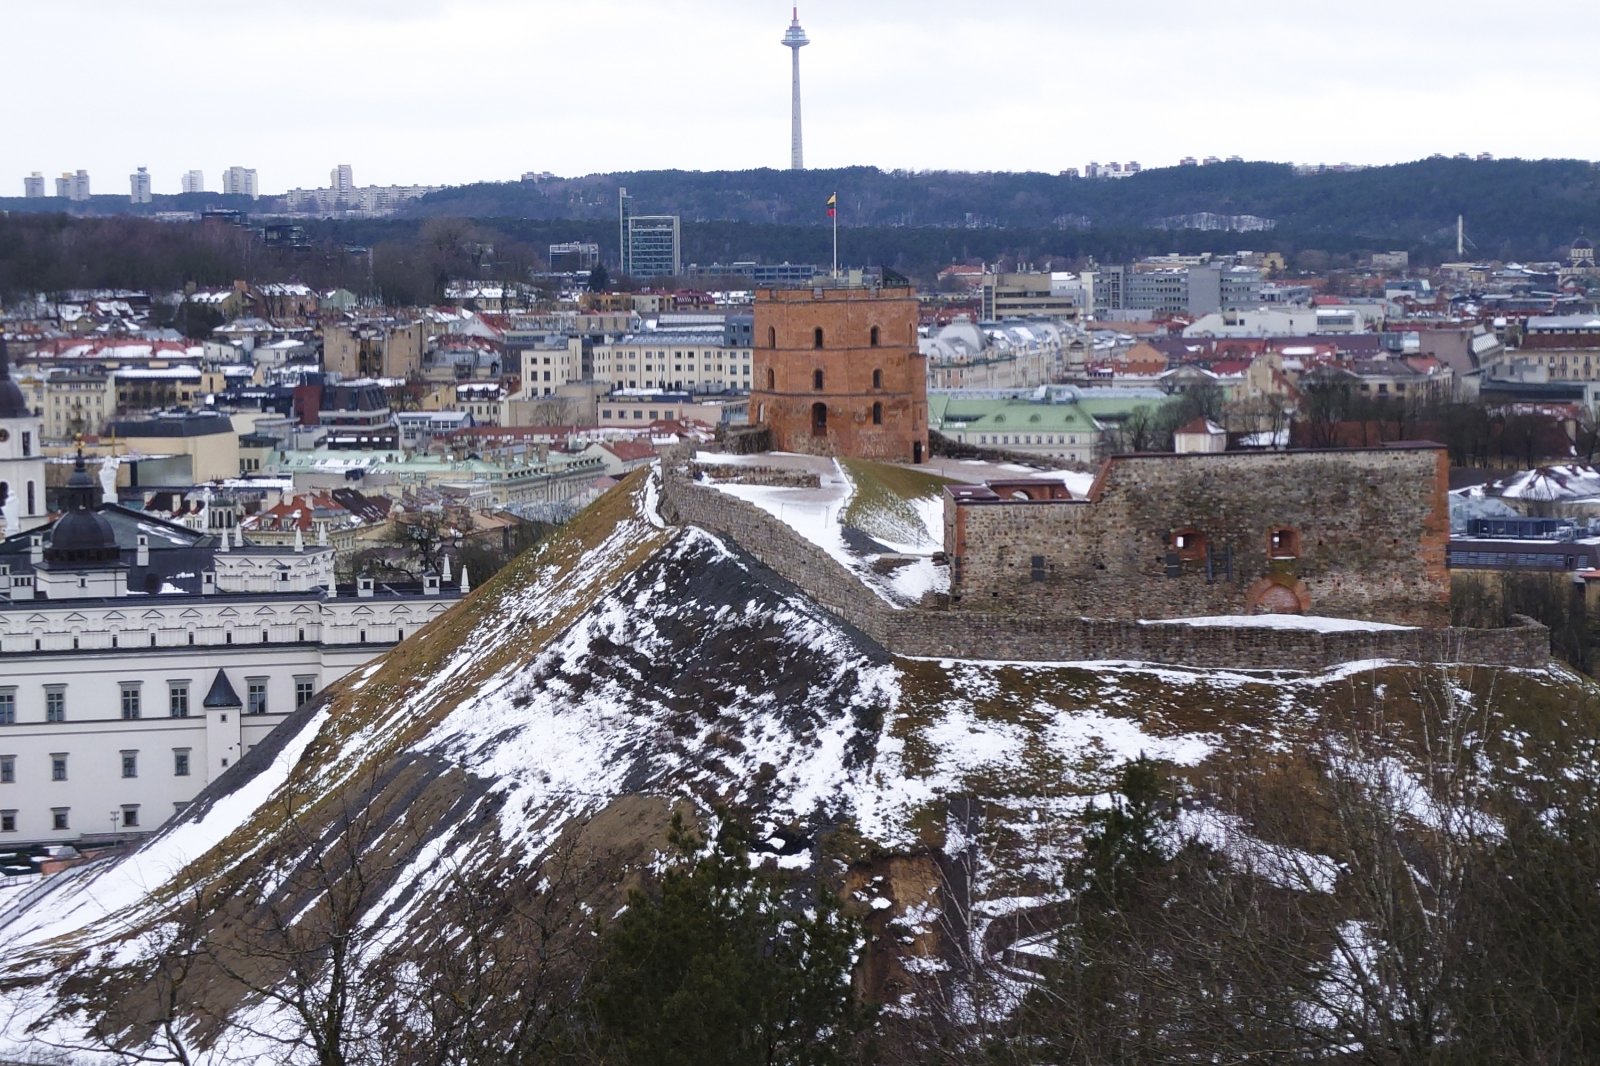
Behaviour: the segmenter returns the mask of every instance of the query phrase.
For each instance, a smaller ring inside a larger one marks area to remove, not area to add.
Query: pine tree
[[[857,1027],[849,979],[858,934],[825,892],[808,914],[794,914],[784,904],[780,880],[749,867],[747,835],[736,825],[726,825],[708,855],[688,862],[702,843],[675,818],[671,840],[686,859],[664,874],[653,891],[633,891],[628,908],[604,936],[601,961],[592,995],[598,1040],[615,1061],[652,1066],[708,1066],[712,1064],[767,1064],[787,1066],[827,1066],[839,1062]]]

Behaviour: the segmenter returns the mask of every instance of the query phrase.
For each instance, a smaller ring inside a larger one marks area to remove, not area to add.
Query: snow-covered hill
[[[1440,699],[1474,712],[1474,749],[1508,792],[1523,775],[1548,772],[1552,759],[1593,767],[1593,751],[1568,751],[1572,696],[1583,684],[1560,671],[1439,671],[1365,662],[1314,675],[1185,671],[1126,663],[1024,664],[897,659],[822,610],[730,542],[695,528],[667,527],[655,513],[655,485],[640,473],[433,625],[296,716],[134,856],[50,878],[0,914],[0,1019],[12,1048],[85,1044],[90,1028],[117,1030],[159,1016],[150,958],[176,944],[203,945],[207,980],[193,978],[183,1030],[192,1040],[272,1056],[274,1028],[293,1024],[260,988],[293,979],[290,963],[251,944],[243,930],[320,921],[346,903],[361,965],[415,957],[489,914],[470,893],[531,899],[568,891],[582,915],[614,913],[630,872],[654,862],[675,804],[707,817],[723,809],[766,830],[761,860],[848,888],[869,918],[871,966],[882,988],[904,990],[973,953],[997,955],[1026,939],[1025,923],[995,923],[1060,900],[1059,866],[1078,841],[1077,815],[1108,792],[1119,764],[1143,752],[1197,782],[1322,744],[1384,707],[1388,730],[1359,755],[1430,790],[1408,722]],[[1315,892],[1337,875],[1313,851],[1255,838],[1216,797],[1197,792],[1186,819],[1232,848],[1270,849]],[[363,881],[358,900],[341,893],[353,870]]]

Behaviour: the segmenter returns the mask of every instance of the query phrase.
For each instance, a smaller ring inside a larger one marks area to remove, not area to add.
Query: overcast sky
[[[780,45],[790,7],[747,0],[270,0],[211,4],[184,0],[2,0],[8,133],[0,139],[0,192],[20,196],[24,173],[89,169],[95,193],[125,193],[134,167],[149,166],[157,193],[178,192],[181,172],[200,168],[213,191],[227,165],[255,167],[263,192],[326,185],[333,164],[352,163],[357,185],[509,180],[528,170],[569,175],[650,168],[731,169],[789,165],[789,52]],[[1169,165],[1188,154],[1304,162],[1398,162],[1439,152],[1531,157],[1599,157],[1592,112],[1600,94],[1600,5],[1441,0],[1221,6],[1188,0],[1007,0],[808,0],[799,12],[812,44],[801,51],[807,164],[817,167],[867,164],[890,168],[1057,171],[1093,160]]]

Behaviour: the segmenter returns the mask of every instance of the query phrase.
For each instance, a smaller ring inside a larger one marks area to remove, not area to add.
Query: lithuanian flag
[[[835,193],[830,195],[827,201],[827,217],[832,218],[836,217],[836,209],[837,195]]]

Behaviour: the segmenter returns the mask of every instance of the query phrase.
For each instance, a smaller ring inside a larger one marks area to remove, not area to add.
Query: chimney
[[[147,535],[140,534],[137,539],[137,544],[135,562],[138,567],[147,567],[150,561],[149,554],[149,540]]]
[[[31,564],[37,565],[43,563],[43,539],[41,535],[36,534],[30,537],[29,546],[30,544],[29,559]]]

